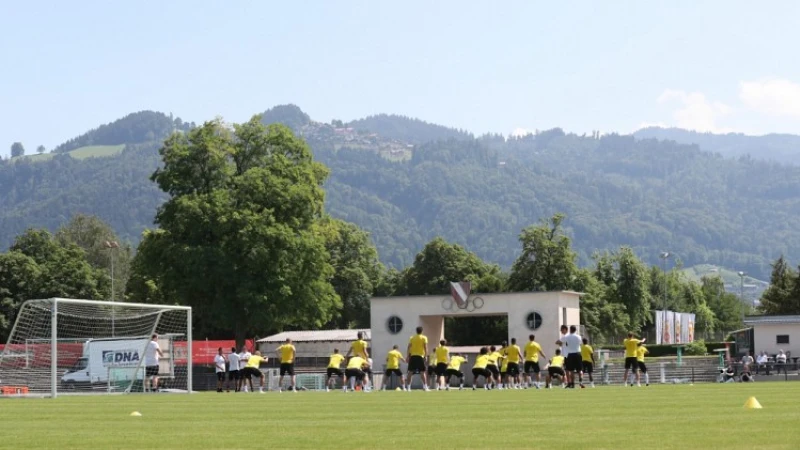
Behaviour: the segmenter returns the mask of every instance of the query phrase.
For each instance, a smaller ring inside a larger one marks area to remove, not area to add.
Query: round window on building
[[[537,330],[542,324],[542,319],[541,315],[537,312],[532,312],[527,315],[526,320],[526,325],[528,329],[533,330]]]
[[[401,332],[403,328],[403,323],[402,319],[396,316],[391,316],[387,322],[387,327],[390,333],[397,334]]]

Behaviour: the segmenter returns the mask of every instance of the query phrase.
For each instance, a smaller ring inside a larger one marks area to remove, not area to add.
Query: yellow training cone
[[[749,397],[744,406],[745,409],[762,409],[761,405],[755,397]]]
[[[143,415],[140,412],[136,411],[135,411],[131,413],[130,412],[130,416],[139,417]],[[760,404],[758,407],[760,408]]]

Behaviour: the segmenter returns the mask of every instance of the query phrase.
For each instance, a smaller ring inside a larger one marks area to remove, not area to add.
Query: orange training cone
[[[744,406],[745,409],[762,409],[762,406],[755,397],[749,397]]]

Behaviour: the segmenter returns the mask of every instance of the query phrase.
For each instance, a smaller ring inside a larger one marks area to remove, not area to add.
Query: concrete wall
[[[372,350],[376,369],[380,368],[384,362],[386,353],[395,345],[405,354],[409,338],[414,334],[416,326],[422,326],[431,350],[444,335],[444,317],[455,317],[501,315],[508,315],[509,330],[508,337],[516,337],[520,346],[527,342],[529,334],[534,334],[548,356],[552,355],[556,347],[555,342],[559,337],[559,326],[566,320],[568,325],[579,325],[580,321],[579,294],[570,292],[538,292],[526,293],[473,294],[470,298],[481,297],[484,301],[483,307],[472,311],[462,310],[455,306],[445,310],[450,295],[428,296],[384,297],[371,299],[371,326]],[[531,312],[538,312],[542,318],[542,325],[536,330],[530,330],[526,324],[526,317]],[[398,334],[389,333],[388,320],[393,316],[398,316],[403,322],[403,328]],[[499,342],[485,342],[486,345],[499,345]],[[467,369],[472,367],[470,363]]]
[[[800,324],[756,324],[753,326],[754,332],[754,351],[756,355],[766,350],[771,355],[775,354],[781,349],[787,352],[791,351],[792,356],[800,356]],[[789,335],[789,344],[777,344],[776,335]]]

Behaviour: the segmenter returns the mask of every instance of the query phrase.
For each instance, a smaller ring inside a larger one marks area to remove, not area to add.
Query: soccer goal
[[[192,312],[190,307],[53,298],[27,301],[20,308],[8,340],[0,356],[0,385],[3,395],[24,395],[56,397],[63,394],[94,393],[127,393],[153,390],[151,384],[146,381],[148,371],[153,376],[155,366],[146,362],[145,351],[154,333],[163,354],[158,360],[158,390],[173,392],[192,392]]]

